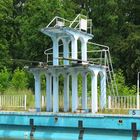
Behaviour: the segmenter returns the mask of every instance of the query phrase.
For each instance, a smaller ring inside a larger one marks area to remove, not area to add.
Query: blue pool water
[[[92,129],[88,129],[84,131],[83,140],[132,140],[132,131],[109,130]],[[39,138],[33,139],[30,140],[78,140],[78,136],[79,136],[77,132],[79,131],[75,129],[68,130],[70,131],[68,132],[67,130],[67,132],[63,130],[62,132],[62,129],[53,131],[48,129],[48,133],[43,132],[46,130],[42,131],[38,132],[40,131],[37,132],[39,133],[34,136]],[[10,138],[6,138],[6,135],[4,138],[0,138],[0,140],[17,140],[29,139],[31,138],[18,138],[16,139],[16,135],[15,138],[11,139]],[[137,140],[140,140],[140,132],[138,132],[138,135]],[[49,138],[46,137],[53,137],[51,138],[47,139]],[[42,130],[41,127],[40,130]]]

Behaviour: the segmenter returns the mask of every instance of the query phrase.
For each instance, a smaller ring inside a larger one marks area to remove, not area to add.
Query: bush
[[[11,82],[12,87],[16,88],[17,90],[22,89],[23,89],[27,88],[28,84],[28,78],[26,73],[22,68],[21,71],[18,67],[14,72]]]
[[[5,67],[2,71],[1,69],[0,76],[0,92],[4,93],[3,92],[9,87],[10,81],[9,83],[10,75],[10,74],[6,68]]]
[[[119,95],[135,95],[136,93],[136,86],[134,85],[130,87],[126,85],[125,78],[123,74],[122,70],[118,70],[116,74],[116,82],[118,89]]]

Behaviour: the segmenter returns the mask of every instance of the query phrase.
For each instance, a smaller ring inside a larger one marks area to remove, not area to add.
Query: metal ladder
[[[106,67],[107,79],[107,84],[109,92],[109,95],[118,95],[118,88],[116,82],[116,80],[113,67],[112,62],[111,56],[110,54],[109,47],[104,45],[99,44],[91,42],[87,42],[90,44],[100,47],[104,48],[102,49],[103,51],[101,51],[101,59],[105,60],[104,61],[103,63],[101,60],[100,65],[104,65]],[[103,53],[104,52],[104,55]]]

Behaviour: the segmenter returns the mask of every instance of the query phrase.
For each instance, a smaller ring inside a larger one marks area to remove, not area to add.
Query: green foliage
[[[77,14],[82,13],[86,15],[93,20],[93,26],[94,42],[95,42],[111,46],[110,47],[111,53],[113,57],[113,63],[117,72],[118,68],[123,70],[124,78],[122,78],[126,80],[123,81],[124,85],[132,85],[136,84],[136,76],[138,71],[140,71],[140,48],[139,50],[140,42],[140,13],[139,15],[140,7],[140,1],[136,0],[122,0],[124,1],[116,0],[99,1],[85,0],[23,0],[0,0],[0,25],[1,29],[0,36],[0,69],[3,69],[4,66],[13,71],[18,67],[22,67],[26,64],[19,62],[11,62],[10,58],[33,60],[46,61],[46,57],[43,53],[45,49],[52,47],[52,43],[51,40],[41,33],[40,29],[45,27],[55,16],[61,16],[68,19],[73,20]],[[30,76],[30,87],[33,86],[33,77]],[[15,85],[19,83],[14,81]]]
[[[120,95],[135,95],[136,93],[136,86],[132,85],[134,86],[130,86],[132,87],[126,85],[125,78],[122,72],[122,70],[118,70],[118,73],[117,71],[115,78],[116,76],[116,82],[118,89],[119,96]]]
[[[19,89],[23,89],[27,88],[28,84],[28,79],[25,71],[21,69],[21,71],[18,67],[14,72],[11,82],[12,86],[16,89],[19,90]]]
[[[0,92],[3,93],[9,86],[9,82],[10,74],[6,68],[5,67],[2,71],[1,69],[0,76]]]
[[[45,75],[41,75],[41,89],[44,90],[46,89],[46,76]]]

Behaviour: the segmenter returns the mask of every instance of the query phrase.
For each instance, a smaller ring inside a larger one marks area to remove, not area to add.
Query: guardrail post
[[[26,105],[27,99],[27,95],[25,95],[24,98],[24,108],[26,111]]]
[[[2,103],[1,98],[1,94],[0,96],[0,109],[2,106],[2,104],[1,101]]]
[[[43,108],[45,105],[45,96],[42,95],[42,104],[41,102]]]
[[[111,96],[108,96],[108,109],[111,109]]]
[[[137,95],[137,109],[139,109],[140,107],[140,97],[138,93]]]

